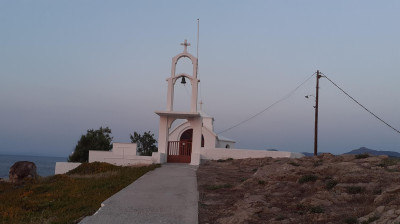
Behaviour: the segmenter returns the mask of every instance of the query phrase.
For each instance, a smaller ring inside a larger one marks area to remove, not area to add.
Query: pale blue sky
[[[153,111],[165,109],[167,85],[165,80],[170,74],[171,58],[183,50],[179,44],[186,38],[192,44],[188,51],[196,54],[197,19],[200,19],[199,73],[201,81],[201,97],[204,102],[204,110],[215,117],[215,132],[221,131],[260,111],[288,93],[318,69],[328,76],[368,108],[398,129],[400,128],[400,71],[400,32],[398,28],[400,1],[101,1],[4,1],[0,2],[0,154],[15,154],[69,156],[80,137],[88,129],[109,126],[116,142],[129,142],[129,133],[151,131],[157,135],[159,118]],[[400,135],[382,124],[350,100],[323,77],[320,92],[319,151],[340,153],[364,146],[374,149],[400,151]],[[297,152],[313,152],[313,128],[314,114],[313,101],[303,97],[315,92],[315,79],[311,79],[289,99],[277,105],[258,117],[222,135],[237,140],[238,148],[275,149]],[[176,108],[183,108],[188,97],[185,87],[177,85]],[[183,62],[180,69],[186,69]]]

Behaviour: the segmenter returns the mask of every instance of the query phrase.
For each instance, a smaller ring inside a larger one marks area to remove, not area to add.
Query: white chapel
[[[199,165],[202,160],[236,159],[253,158],[274,157],[272,158],[283,157],[297,158],[305,156],[299,153],[279,151],[269,151],[249,149],[235,149],[235,141],[218,135],[214,131],[214,118],[202,111],[202,103],[200,103],[200,109],[197,108],[198,102],[198,85],[200,81],[197,76],[198,59],[189,53],[186,48],[191,45],[185,40],[182,44],[184,48],[183,52],[172,58],[171,75],[167,80],[168,85],[167,96],[167,106],[165,111],[158,111],[154,112],[159,116],[159,125],[158,152],[153,152],[151,156],[143,156],[137,155],[137,147],[136,143],[113,143],[113,147],[111,151],[103,151],[89,150],[89,162],[105,162],[117,165],[131,165],[159,163],[188,163],[191,165]],[[189,111],[175,111],[173,106],[174,98],[174,88],[178,80],[182,83],[190,82],[192,91]],[[189,58],[193,66],[192,74],[188,74],[184,73],[176,74],[176,67],[178,60],[185,57]],[[56,162],[55,174],[62,174],[80,165],[80,163]],[[172,128],[172,123],[180,119],[184,121]]]
[[[167,162],[184,162],[194,164],[198,164],[200,161],[201,148],[233,148],[236,141],[217,135],[214,131],[214,118],[207,114],[201,110],[202,102],[200,104],[200,111],[197,107],[198,97],[198,85],[200,81],[197,77],[198,65],[198,59],[188,52],[187,47],[191,45],[185,40],[182,44],[184,48],[183,52],[172,58],[171,75],[167,80],[168,84],[167,101],[167,106],[166,111],[155,111],[160,117],[159,135],[158,144],[159,153],[165,153],[167,156]],[[190,111],[175,111],[173,106],[174,98],[174,89],[175,85],[180,84],[177,80],[181,80],[181,84],[185,84],[188,79],[192,87],[191,100],[191,106]],[[189,58],[193,66],[192,74],[188,74],[184,73],[176,74],[176,66],[179,60],[184,57]],[[183,119],[187,121],[174,128],[171,128],[172,123],[178,119]],[[197,160],[192,162],[192,159]]]

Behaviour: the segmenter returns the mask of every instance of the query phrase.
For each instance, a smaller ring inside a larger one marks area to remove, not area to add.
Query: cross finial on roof
[[[199,105],[200,103],[200,111],[202,111],[203,101],[200,101]]]
[[[185,43],[181,43],[182,46],[184,46],[184,52],[187,52],[187,46],[191,46],[191,44],[187,42],[186,38],[184,42]]]

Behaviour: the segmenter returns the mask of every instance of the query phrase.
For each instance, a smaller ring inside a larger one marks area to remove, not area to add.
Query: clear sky
[[[201,81],[201,98],[204,103],[204,111],[215,117],[215,131],[219,132],[260,111],[284,96],[319,69],[369,109],[396,128],[400,129],[400,28],[400,1],[218,1],[26,1],[2,0],[0,7],[0,154],[14,154],[68,156],[85,130],[108,126],[112,129],[115,142],[129,142],[129,133],[150,131],[158,135],[159,118],[153,111],[166,109],[167,79],[170,75],[171,58],[183,50],[179,44],[186,38],[192,44],[188,51],[196,56],[197,19],[200,18],[199,74]],[[319,151],[341,153],[364,146],[372,149],[400,151],[400,135],[384,125],[350,100],[327,80],[320,78]],[[291,97],[252,120],[222,134],[237,141],[237,148],[272,149],[299,152],[313,152],[314,113],[313,100],[304,99],[304,95],[315,94],[315,81],[313,77]],[[189,99],[187,92],[190,85],[176,87],[176,109],[185,108],[185,100]],[[179,69],[186,70],[184,60]]]

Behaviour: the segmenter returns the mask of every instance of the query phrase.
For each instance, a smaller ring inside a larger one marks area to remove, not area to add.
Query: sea
[[[15,162],[20,161],[28,161],[33,162],[36,164],[37,170],[38,175],[43,177],[48,176],[54,175],[55,173],[55,166],[56,162],[66,162],[68,158],[60,157],[54,157],[34,156],[12,155],[0,155],[0,178],[7,179],[8,179],[9,175],[9,170],[10,168]]]

